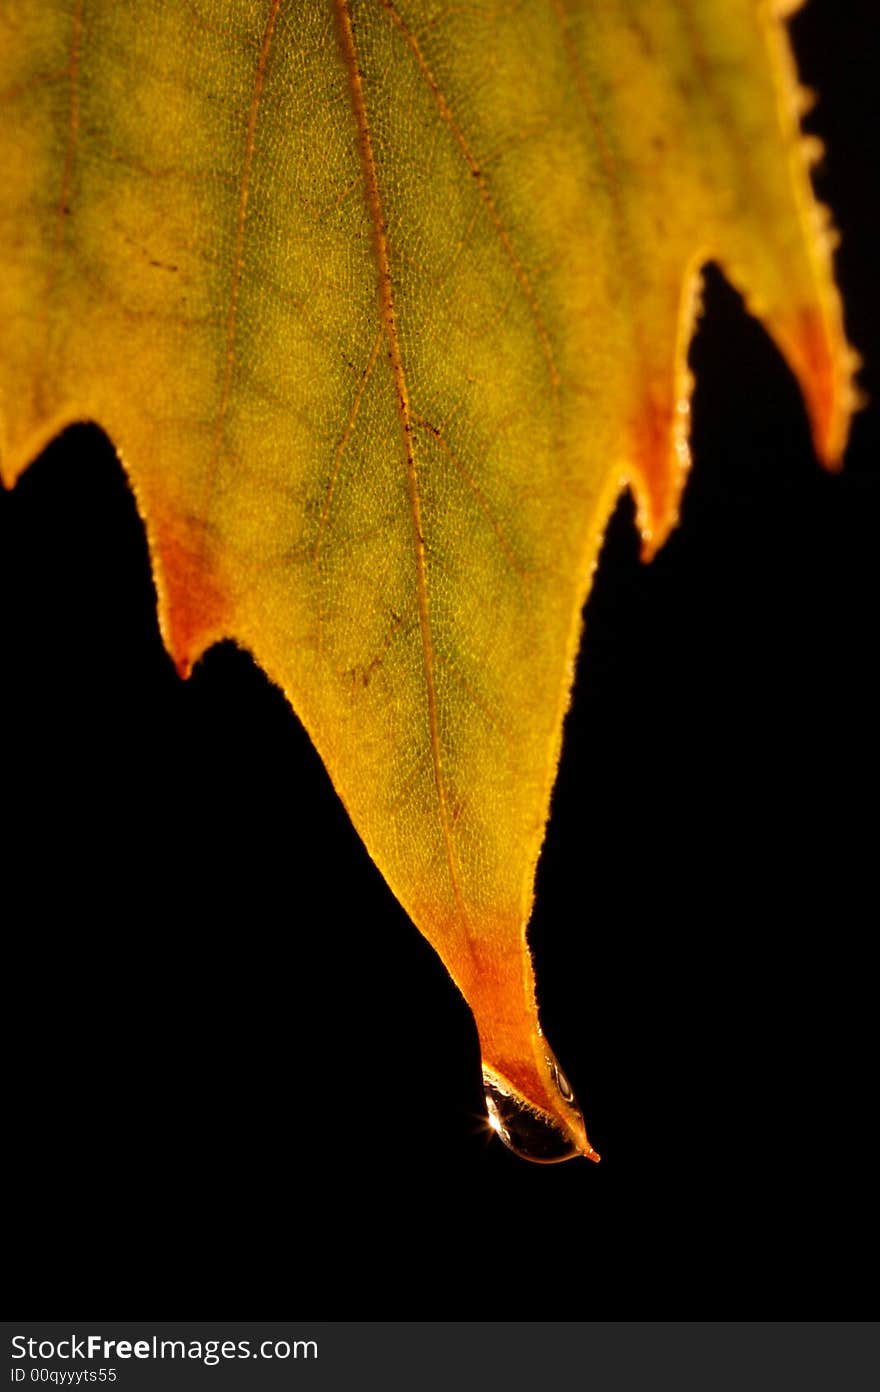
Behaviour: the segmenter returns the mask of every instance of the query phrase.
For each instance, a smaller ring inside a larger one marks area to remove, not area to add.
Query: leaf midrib
[[[378,292],[388,345],[388,356],[395,387],[395,403],[402,433],[416,562],[419,620],[426,691],[432,764],[444,850],[457,912],[463,923],[467,921],[454,849],[443,769],[435,672],[435,659],[428,602],[426,553],[422,525],[418,473],[413,446],[413,416],[397,330],[386,226],[364,90],[348,0],[334,0],[342,53],[347,71],[363,168],[365,196],[373,232],[373,246],[379,278]]]

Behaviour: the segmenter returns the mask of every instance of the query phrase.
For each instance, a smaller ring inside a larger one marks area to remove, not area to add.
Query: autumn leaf
[[[26,0],[0,10],[0,247],[0,458],[9,484],[69,421],[94,420],[108,432],[128,472],[148,534],[165,642],[182,675],[218,639],[231,635],[285,691],[314,741],[371,855],[470,1003],[480,1035],[491,1123],[504,1141],[535,1159],[593,1155],[576,1102],[540,1030],[526,932],[586,594],[607,519],[622,488],[634,492],[646,559],[674,527],[688,463],[688,355],[703,264],[715,259],[774,338],[802,387],[820,460],[840,463],[854,399],[825,213],[815,205],[807,171],[817,149],[798,132],[802,106],[779,4],[763,0],[553,0],[440,7],[423,0],[321,0],[119,5],[110,0]]]

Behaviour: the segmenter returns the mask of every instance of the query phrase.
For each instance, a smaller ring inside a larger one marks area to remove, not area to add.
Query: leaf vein
[[[336,447],[333,466],[327,488],[313,549],[313,564],[317,575],[320,575],[320,556],[343,456],[354,430],[364,393],[374,370],[385,331],[384,322],[380,327],[373,344],[368,361],[360,377],[345,426]]]
[[[453,843],[441,747],[434,653],[427,589],[427,567],[417,466],[413,446],[413,424],[408,385],[403,366],[391,277],[388,239],[364,90],[348,0],[334,0],[342,49],[349,80],[363,166],[366,198],[373,228],[375,252],[379,275],[379,294],[402,434],[413,530],[423,667],[425,677],[431,758],[445,858],[457,911],[463,922],[468,921],[463,899]]]
[[[497,540],[509,564],[524,583],[527,571],[520,561],[504,530],[495,517],[486,495],[448,443],[440,429],[421,417],[413,416],[414,423],[429,433],[453,465],[456,471],[471,493]]]
[[[512,242],[487,183],[484,172],[476,159],[460,126],[428,62],[416,37],[405,23],[391,0],[380,0],[381,5],[409,48],[431,93],[440,116],[450,131],[463,157],[529,309],[546,363],[555,409],[558,416],[561,378],[551,340],[529,275]]]
[[[72,24],[69,64],[66,71],[70,87],[68,134],[65,150],[60,193],[56,213],[56,222],[47,278],[46,300],[47,308],[58,271],[67,220],[70,210],[70,202],[73,173],[80,123],[80,88],[79,83],[82,47],[84,0],[76,0]]]
[[[238,308],[243,268],[243,251],[256,138],[257,123],[268,63],[268,59],[282,0],[271,0],[257,63],[247,125],[244,159],[240,178],[233,265],[225,330],[225,351],[222,386],[215,424],[213,443],[207,470],[207,494],[210,495],[225,431],[236,361],[235,346]]]

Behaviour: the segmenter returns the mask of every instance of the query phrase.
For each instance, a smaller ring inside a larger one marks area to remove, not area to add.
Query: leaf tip
[[[485,1062],[483,1066],[483,1079],[489,1128],[506,1147],[521,1158],[540,1164],[552,1164],[583,1156],[596,1162],[600,1159],[587,1137],[583,1117],[572,1090],[543,1036],[539,1035],[542,1044],[535,1060],[544,1065],[523,1090]]]
[[[670,335],[642,389],[640,407],[630,429],[630,452],[631,486],[637,508],[636,522],[642,540],[641,557],[645,563],[653,559],[679,521],[680,502],[691,466],[690,433],[694,377],[688,365],[688,353],[701,306],[703,256],[697,254],[676,280],[675,307],[670,316]]]
[[[689,373],[680,372],[674,399],[668,404],[660,405],[655,398],[648,397],[635,432],[634,458],[636,475],[633,488],[637,504],[637,525],[642,539],[641,556],[644,563],[652,560],[678,522],[680,500],[691,465],[691,454],[689,442],[691,378]]]
[[[154,559],[154,574],[159,602],[159,618],[163,639],[179,674],[184,679],[189,676],[195,663],[208,647],[227,632],[231,606],[213,568],[203,527],[160,507],[153,516],[151,553]]]
[[[831,321],[820,305],[803,307],[781,333],[787,358],[800,384],[808,411],[815,451],[820,461],[827,470],[837,471],[841,468],[854,413],[863,405],[863,399],[855,384],[855,377],[861,364],[859,356],[848,344],[840,326]]]

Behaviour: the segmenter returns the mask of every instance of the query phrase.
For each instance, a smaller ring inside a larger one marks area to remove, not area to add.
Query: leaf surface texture
[[[590,1151],[539,1029],[526,931],[587,589],[609,513],[624,486],[633,489],[647,557],[674,526],[688,462],[689,347],[702,264],[714,258],[776,340],[803,388],[818,456],[836,466],[846,443],[854,367],[831,274],[831,240],[809,184],[810,144],[799,135],[800,96],[782,18],[767,0],[473,0],[180,0],[21,0],[0,7],[0,247],[0,449],[9,482],[67,422],[90,418],[105,428],[123,460],[148,532],[164,640],[183,674],[212,642],[231,635],[285,691],[311,735],[372,857],[471,1003],[490,1076]],[[657,740],[646,692],[644,742]]]

